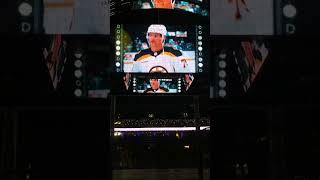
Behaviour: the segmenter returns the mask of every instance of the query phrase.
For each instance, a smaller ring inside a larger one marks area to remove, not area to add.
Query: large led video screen
[[[172,9],[186,11],[192,13],[198,14],[204,16],[208,16],[209,14],[208,7],[208,1],[206,0],[135,0],[133,3],[133,9],[154,9],[152,8],[161,9]]]
[[[28,1],[19,1],[17,4],[19,24],[19,28],[21,32],[25,33],[44,34],[110,34],[110,15],[109,0],[30,0]]]
[[[134,73],[192,73],[203,72],[205,63],[208,43],[206,42],[208,39],[205,26],[201,25],[175,25],[153,24],[117,24],[114,30],[115,67],[117,72]]]
[[[252,86],[261,72],[265,64],[271,57],[271,40],[260,36],[256,37],[245,37],[234,39],[216,39],[215,42],[213,55],[214,63],[214,72],[213,79],[215,86],[216,97],[220,97],[244,95]]]
[[[57,35],[46,35],[42,36],[43,47],[42,52],[43,61],[47,68],[52,85],[54,91],[58,91],[69,96],[88,98],[106,98],[110,90],[110,82],[108,82],[108,78],[110,78],[110,71],[108,62],[109,52],[108,54],[109,47],[108,43],[109,39],[107,37],[99,35],[97,36],[89,35],[91,36],[80,36],[55,34]]]
[[[50,34],[58,34],[56,33],[65,34],[109,34],[109,28],[110,24],[109,19],[109,5],[108,0],[57,0],[44,0],[43,26],[45,33]]]
[[[167,79],[161,78],[163,79],[155,78],[140,78],[134,77],[134,81],[135,81],[133,89],[134,94],[135,93],[178,93],[178,87],[180,87],[180,93],[181,91],[181,79],[179,82],[178,79]]]
[[[125,94],[146,94],[144,95],[153,94],[173,94],[198,93],[202,93],[205,91],[199,86],[199,82],[201,78],[197,79],[194,74],[149,74],[151,73],[145,74],[134,74],[126,73],[122,78],[123,83],[120,85],[115,85],[113,93],[117,93],[121,92]],[[191,92],[190,89],[194,89]],[[196,87],[193,85],[196,84]],[[119,81],[120,79],[116,80]]]
[[[210,26],[210,34],[215,35],[274,35],[274,4],[273,0],[262,0],[258,1],[252,0],[215,0],[210,2],[210,15],[211,19]]]

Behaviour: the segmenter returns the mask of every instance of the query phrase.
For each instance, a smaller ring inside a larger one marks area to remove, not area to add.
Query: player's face
[[[150,84],[152,89],[154,89],[154,90],[159,88],[160,86],[158,79],[150,79]]]
[[[163,48],[162,41],[162,35],[159,33],[152,33],[152,32],[148,34],[150,45],[151,50],[154,52],[161,50]]]
[[[153,8],[162,8],[169,9],[173,9],[172,0],[154,0],[154,5],[155,7]]]

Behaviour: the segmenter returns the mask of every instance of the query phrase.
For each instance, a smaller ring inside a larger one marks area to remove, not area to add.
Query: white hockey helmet
[[[149,33],[158,33],[162,35],[162,43],[164,46],[165,40],[165,36],[166,38],[167,32],[166,27],[163,25],[157,24],[153,24],[149,26],[148,29],[146,36],[146,38],[150,46],[149,40],[149,36],[148,38]]]

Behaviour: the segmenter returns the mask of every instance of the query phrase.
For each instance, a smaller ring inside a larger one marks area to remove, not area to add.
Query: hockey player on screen
[[[150,79],[150,85],[151,87],[145,90],[144,93],[166,93],[170,91],[166,88],[160,86],[160,80],[158,79]]]
[[[187,58],[183,56],[181,51],[178,50],[171,47],[165,47],[165,40],[167,32],[166,27],[163,25],[154,24],[149,26],[146,37],[150,48],[142,50],[135,55],[132,70],[133,73],[190,73],[190,71],[187,62]]]
[[[175,0],[151,0],[152,3],[154,8],[170,9],[174,9]]]

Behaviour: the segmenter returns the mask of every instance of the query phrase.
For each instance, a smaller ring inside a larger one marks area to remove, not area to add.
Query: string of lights
[[[114,122],[114,127],[119,128],[130,127],[134,128],[143,127],[192,127],[196,126],[196,120],[194,119],[138,119],[124,119],[122,120],[118,120]],[[210,120],[207,118],[202,118],[198,121],[200,125],[201,126],[210,126]]]

